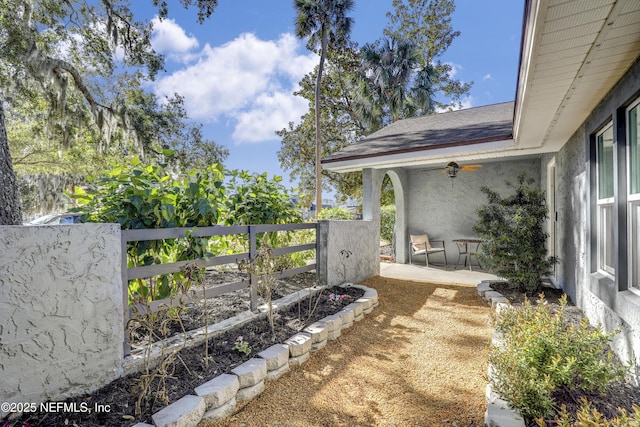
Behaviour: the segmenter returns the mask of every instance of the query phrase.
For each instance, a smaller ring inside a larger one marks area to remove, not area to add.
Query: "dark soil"
[[[266,315],[262,318],[213,338],[206,349],[205,344],[181,350],[178,357],[168,364],[164,378],[155,378],[146,399],[141,401],[142,415],[134,415],[139,392],[140,379],[145,377],[137,374],[121,378],[91,394],[69,399],[65,402],[79,406],[83,404],[90,408],[100,405],[110,408],[110,412],[77,413],[69,411],[58,413],[30,413],[11,421],[11,426],[79,426],[84,427],[107,426],[130,426],[140,422],[151,423],[151,415],[171,403],[188,394],[193,394],[193,389],[222,373],[230,373],[232,369],[274,344],[283,342],[310,324],[338,311],[364,294],[360,288],[340,288],[324,289],[319,295],[295,304],[287,310],[275,314],[275,336],[272,332]],[[248,291],[237,291],[215,299],[207,305],[210,325],[248,309]],[[275,299],[297,290],[315,285],[315,274],[305,274],[280,282],[275,295]],[[179,314],[187,331],[204,325],[203,319],[204,307],[193,305]],[[239,337],[251,350],[249,354],[233,349]],[[345,296],[343,300],[338,299],[328,300],[329,293]],[[170,334],[181,328],[174,327],[180,323],[175,321]],[[213,273],[207,280],[219,280]]]
[[[588,400],[594,408],[600,412],[606,420],[610,420],[620,415],[620,409],[624,409],[629,413],[633,413],[633,406],[640,406],[640,388],[626,381],[620,380],[610,384],[604,392],[581,390],[570,390],[564,387],[556,391],[552,395],[558,410],[564,405],[575,423],[575,415],[582,405],[583,398]],[[493,289],[501,293],[515,306],[522,305],[527,298],[534,305],[542,301],[541,294],[546,302],[553,308],[559,308],[561,298],[564,294],[562,290],[553,288],[544,288],[540,294],[527,294],[511,289],[505,281],[491,284]],[[582,311],[567,298],[567,304],[564,311],[566,321],[574,323],[581,322],[584,318]],[[548,427],[557,425],[552,419],[545,420]],[[526,426],[531,427],[539,426],[534,421],[529,420]]]

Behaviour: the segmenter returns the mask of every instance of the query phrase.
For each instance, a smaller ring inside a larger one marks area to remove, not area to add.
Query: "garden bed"
[[[129,426],[141,422],[151,423],[151,415],[164,407],[186,395],[192,393],[194,388],[221,374],[226,373],[276,343],[282,343],[308,325],[338,311],[363,295],[361,288],[337,288],[323,289],[319,293],[281,310],[274,316],[275,334],[271,330],[267,317],[263,316],[248,323],[211,338],[207,347],[203,344],[181,350],[165,372],[152,381],[152,393],[147,393],[147,397],[140,402],[144,412],[140,415],[134,415],[139,393],[138,386],[144,375],[134,374],[119,379],[91,394],[69,399],[68,403],[79,405],[83,403],[90,408],[100,405],[110,408],[110,412],[92,412],[30,413],[15,421],[33,426],[75,425],[91,427],[96,426]],[[206,307],[210,323],[248,310],[248,291],[237,291],[225,295],[220,300],[210,301]],[[280,282],[275,297],[280,297],[306,287],[315,286],[315,274],[306,274]],[[180,314],[182,323],[190,328],[204,326],[196,320],[202,320],[205,307],[192,307]],[[246,346],[235,347],[240,339]],[[339,296],[330,298],[330,293]]]
[[[573,422],[575,422],[577,412],[581,406],[581,402],[584,398],[607,419],[612,419],[619,415],[619,409],[623,408],[629,413],[633,413],[633,406],[640,406],[640,387],[632,385],[630,381],[619,380],[612,383],[607,387],[604,393],[599,393],[595,391],[561,389],[552,394],[558,409],[565,405]],[[491,282],[491,288],[500,293],[514,306],[522,306],[526,298],[533,306],[543,302],[551,307],[554,311],[560,309],[560,301],[564,293],[561,289],[549,288],[545,287],[541,293],[545,297],[541,300],[540,295],[530,295],[510,289],[506,282]],[[567,322],[580,323],[584,318],[583,312],[568,300],[564,310],[564,316]],[[539,426],[532,420],[528,420],[525,425],[531,427]],[[550,427],[556,425],[553,420],[547,419],[545,424]]]

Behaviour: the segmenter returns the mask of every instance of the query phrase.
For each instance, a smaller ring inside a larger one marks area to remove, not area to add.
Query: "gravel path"
[[[240,406],[237,413],[224,421],[206,426],[298,426],[302,427],[329,426],[482,426],[485,408],[485,378],[490,330],[488,323],[490,308],[477,295],[475,287],[413,282],[376,277],[363,283],[378,290],[380,305],[364,319],[345,331],[339,339],[331,342],[323,349],[313,354],[310,360],[275,382],[267,383],[266,390],[255,400]]]

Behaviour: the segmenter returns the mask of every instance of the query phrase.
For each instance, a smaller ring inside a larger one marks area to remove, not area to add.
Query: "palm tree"
[[[394,122],[402,118],[426,114],[433,112],[433,95],[432,84],[433,70],[431,66],[420,67],[420,54],[415,44],[407,41],[383,38],[372,44],[367,44],[360,50],[361,66],[359,72],[359,105],[363,120],[369,124],[371,130],[375,130],[387,124],[390,120]]]
[[[322,207],[322,170],[321,166],[322,142],[320,124],[320,106],[321,84],[324,63],[329,47],[334,48],[345,43],[348,39],[353,20],[345,15],[354,8],[354,0],[294,0],[294,6],[297,12],[296,25],[296,37],[301,38],[308,37],[307,49],[314,50],[319,48],[320,58],[316,80],[315,97],[315,122],[316,154],[315,158],[316,174],[316,214],[319,214]]]

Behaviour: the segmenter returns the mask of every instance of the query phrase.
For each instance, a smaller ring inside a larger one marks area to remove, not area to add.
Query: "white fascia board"
[[[519,69],[518,84],[516,91],[516,102],[514,108],[514,119],[513,132],[515,143],[519,144],[521,122],[523,118],[523,103],[527,95],[527,91],[529,84],[529,76],[533,69],[532,61],[537,56],[537,48],[536,43],[539,38],[542,26],[538,23],[544,23],[544,17],[539,16],[542,10],[546,13],[548,0],[530,0],[529,9],[524,11],[527,13],[521,50],[522,49]]]

